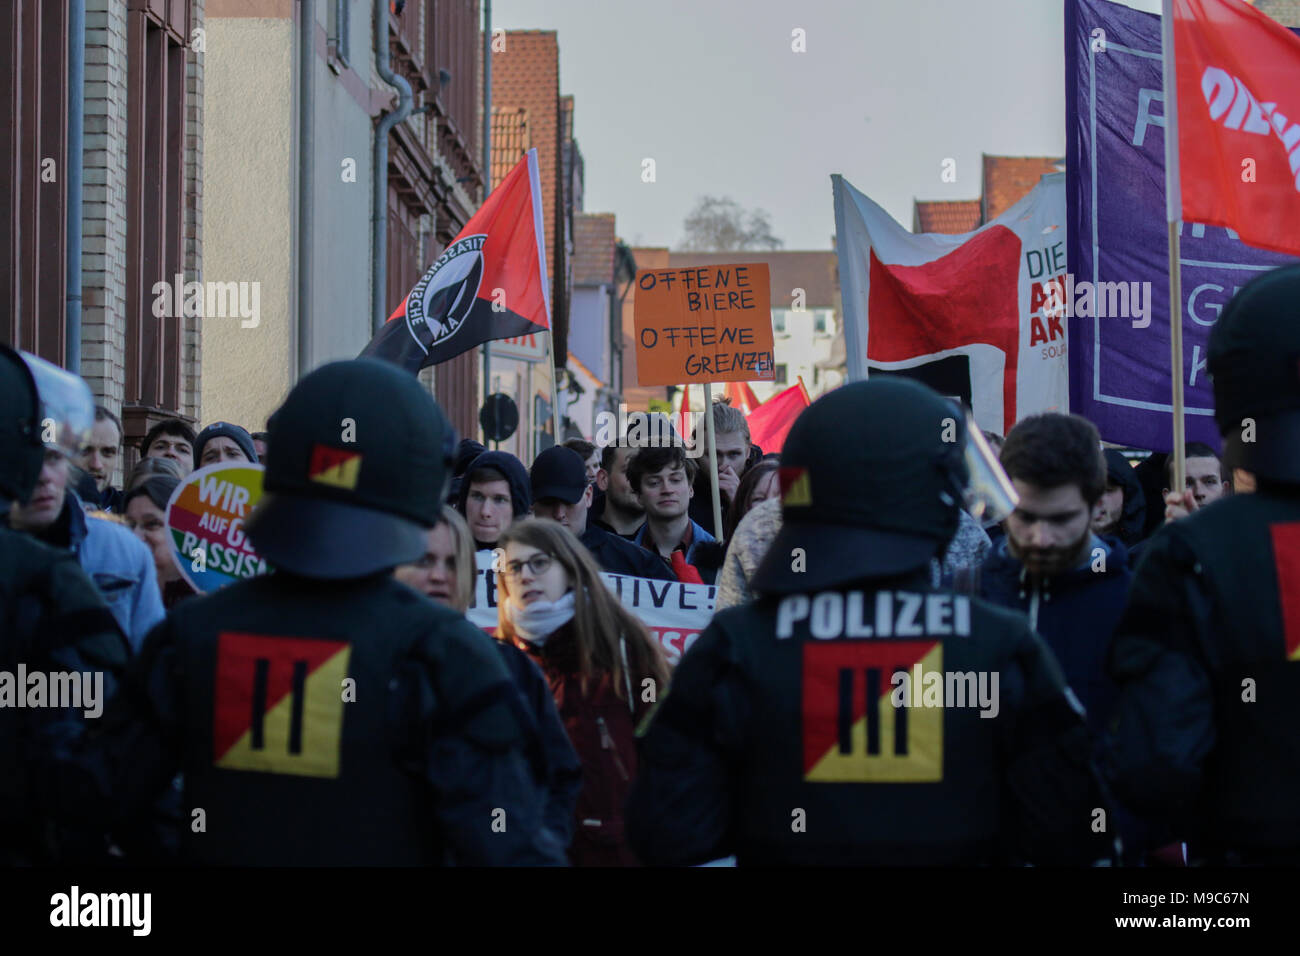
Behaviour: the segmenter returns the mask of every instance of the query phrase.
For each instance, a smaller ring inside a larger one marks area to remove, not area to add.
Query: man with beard
[[[980,594],[988,601],[1027,613],[1031,625],[1045,640],[1061,664],[1066,681],[1086,708],[1089,731],[1098,740],[1117,693],[1105,672],[1106,652],[1126,599],[1130,579],[1126,548],[1119,539],[1097,535],[1091,528],[1093,512],[1106,487],[1106,469],[1096,428],[1080,416],[1049,413],[1024,418],[1007,436],[999,459],[1019,496],[1019,503],[1003,523],[1006,538],[997,544],[981,569]]]
[[[585,464],[579,453],[566,446],[552,446],[537,455],[530,472],[534,516],[555,521],[570,530],[587,549],[601,569],[611,573],[663,580],[677,581],[676,576],[657,558],[646,549],[594,525],[589,517],[592,489],[586,477]]]
[[[94,411],[95,419],[89,442],[82,450],[77,463],[95,483],[95,497],[87,500],[88,504],[107,512],[121,512],[124,490],[112,487],[112,480],[119,461],[122,444],[122,432],[120,420],[105,406],[96,406]]]
[[[596,486],[603,494],[603,508],[593,510],[593,519],[596,526],[630,540],[637,532],[645,520],[645,512],[636,493],[632,489],[628,479],[628,464],[637,450],[624,439],[616,444],[607,445],[601,451],[601,465],[596,478]]]

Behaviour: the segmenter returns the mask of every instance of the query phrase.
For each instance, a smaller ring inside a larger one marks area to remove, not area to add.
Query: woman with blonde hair
[[[636,771],[635,728],[668,683],[668,667],[661,649],[643,623],[626,610],[601,579],[598,567],[578,540],[565,527],[548,520],[526,519],[514,523],[498,540],[498,637],[527,652],[546,674],[563,724],[582,762],[582,790],[578,797],[575,836],[568,855],[574,865],[637,865],[623,833],[623,806]]]
[[[428,532],[425,555],[413,563],[399,566],[393,572],[395,578],[415,590],[464,614],[472,604],[477,573],[473,544],[466,522],[455,509],[444,505],[437,525]]]
[[[545,677],[527,655],[512,645],[494,641],[520,692],[525,717],[536,733],[534,744],[528,748],[534,775],[547,794],[546,822],[558,840],[567,847],[573,836],[574,805],[582,782],[581,766],[558,714]],[[437,525],[428,532],[425,555],[416,562],[394,568],[393,575],[398,581],[438,602],[464,614],[473,603],[478,571],[471,533],[463,517],[453,507],[444,505]]]

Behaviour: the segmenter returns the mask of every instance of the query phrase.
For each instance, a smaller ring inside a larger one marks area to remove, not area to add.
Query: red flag
[[[856,381],[880,373],[905,375],[969,404],[982,427],[1004,433],[1024,415],[1068,406],[1065,291],[1071,290],[1064,254],[1064,232],[1067,210],[1064,172],[1043,176],[1036,187],[997,218],[966,235],[913,234],[902,228],[884,209],[842,179],[834,176],[839,269],[844,295],[844,320],[849,378]]]
[[[1187,221],[1233,228],[1244,242],[1262,248],[1300,256],[1300,39],[1270,17],[1239,0],[1172,0],[1177,85],[1182,216]]]
[[[801,412],[812,403],[800,376],[798,383],[774,395],[755,409],[747,418],[751,441],[762,448],[765,453],[780,452],[790,428]]]
[[[361,354],[394,362],[413,372],[448,360],[484,342],[549,330],[549,295],[536,148],[531,150],[507,175],[401,303]]]
[[[683,387],[682,398],[680,409],[679,433],[683,436],[688,436],[690,432],[689,424],[690,420],[690,383],[686,383]]]
[[[725,388],[725,396],[729,399],[732,406],[740,409],[744,414],[749,415],[761,404],[750,386],[745,382],[727,382]]]

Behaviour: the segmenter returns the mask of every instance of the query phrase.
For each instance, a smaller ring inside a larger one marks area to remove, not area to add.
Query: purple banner
[[[1168,250],[1164,179],[1164,127],[1160,18],[1107,0],[1066,0],[1065,29],[1067,134],[1068,286],[1064,304],[1069,309],[1070,409],[1096,423],[1103,440],[1167,452],[1172,448]],[[1260,273],[1295,259],[1242,244],[1229,229],[1184,223],[1180,242],[1186,439],[1221,445],[1212,417],[1214,399],[1206,369],[1207,334],[1234,291]]]

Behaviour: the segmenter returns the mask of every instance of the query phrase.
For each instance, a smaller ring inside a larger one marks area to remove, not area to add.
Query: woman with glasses
[[[665,689],[669,671],[663,653],[644,625],[627,611],[599,577],[599,570],[581,544],[562,526],[547,520],[525,519],[514,523],[498,541],[498,636],[527,652],[546,674],[561,718],[582,763],[583,782],[577,805],[576,830],[568,858],[575,865],[637,865],[623,833],[623,806],[636,770],[635,728]]]
[[[521,694],[523,703],[537,732],[536,745],[529,748],[535,776],[548,793],[545,820],[555,836],[567,847],[573,836],[575,803],[582,784],[581,766],[559,717],[545,677],[528,656],[514,646],[497,641],[496,645]],[[425,555],[416,562],[394,568],[393,575],[398,581],[463,615],[473,602],[477,571],[472,537],[463,517],[452,506],[444,506],[439,523],[427,533]]]

